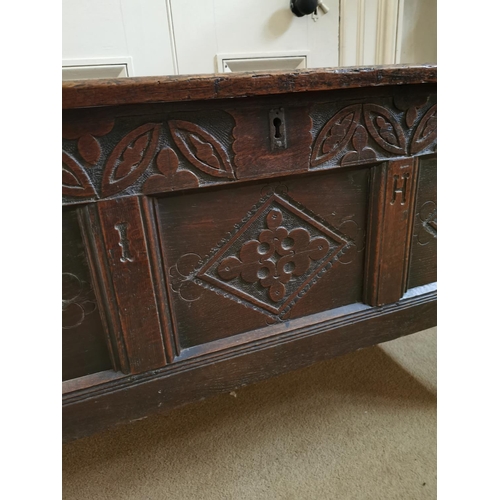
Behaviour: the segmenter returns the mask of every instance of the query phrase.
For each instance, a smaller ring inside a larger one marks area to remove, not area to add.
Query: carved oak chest
[[[327,358],[436,325],[436,67],[396,66],[352,69],[310,70],[285,73],[78,81],[63,84],[63,409],[64,439],[72,439],[190,402]]]

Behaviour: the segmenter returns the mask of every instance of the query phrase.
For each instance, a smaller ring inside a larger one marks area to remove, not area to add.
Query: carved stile
[[[369,222],[367,241],[367,252],[368,258],[366,266],[364,298],[365,302],[373,306],[378,306],[399,301],[406,291],[413,221],[417,174],[416,162],[411,159],[404,159],[385,163],[372,169],[372,181]]]

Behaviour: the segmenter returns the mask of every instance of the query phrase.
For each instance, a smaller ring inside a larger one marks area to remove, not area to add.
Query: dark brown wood
[[[127,377],[124,373],[111,370],[106,370],[73,379],[63,380],[62,387],[62,395],[75,393],[82,390],[90,388],[94,388],[102,384],[109,384],[109,382],[118,380]]]
[[[398,301],[403,295],[407,287],[407,278],[409,255],[413,225],[414,204],[417,174],[417,169],[413,159],[393,161],[372,169],[372,182],[369,218],[370,222],[367,240],[367,267],[365,275],[365,302],[371,305],[382,305]]]
[[[349,306],[340,311],[325,312],[317,323],[298,320],[265,341],[249,343],[239,348],[220,352],[215,355],[199,356],[181,363],[176,363],[167,368],[132,378],[120,379],[106,387],[102,386],[66,395],[63,402],[64,439],[68,441],[110,428],[118,422],[125,423],[213,395],[231,391],[245,385],[326,359],[428,328],[436,324],[436,295],[434,286],[423,287],[420,293],[394,304],[375,309],[361,306]]]
[[[286,106],[281,106],[270,110],[266,107],[257,107],[250,109],[234,109],[229,112],[236,122],[233,132],[234,141],[233,145],[235,169],[238,179],[255,178],[264,171],[279,174],[284,173],[303,172],[308,170],[312,141],[312,137],[310,133],[312,127],[311,110],[309,106],[294,107]],[[279,114],[280,125],[278,132],[283,141],[283,147],[275,147],[276,126],[273,125],[274,117]],[[263,131],[255,135],[256,130]]]
[[[331,170],[341,167],[350,167],[403,157],[413,157],[434,153],[436,149],[436,84],[424,84],[420,86],[411,85],[270,96],[248,99],[201,102],[193,109],[193,103],[182,103],[74,110],[63,112],[63,204],[144,194],[148,195],[221,185],[230,185],[249,180],[269,179],[289,174],[307,174],[313,170]],[[87,150],[82,148],[81,139],[89,136],[98,150],[89,164]],[[281,146],[275,148],[276,134],[273,119],[278,111],[280,116]]]
[[[120,326],[129,366],[131,373],[138,373],[165,365],[167,359],[164,344],[164,340],[158,310],[157,298],[154,293],[153,281],[139,201],[137,198],[124,198],[102,202],[97,205],[115,297],[120,319]]]
[[[86,250],[79,223],[78,208],[68,208],[63,211],[62,221],[63,225],[62,272],[62,376],[63,380],[73,379],[115,367],[107,346],[108,335],[97,305],[96,292],[93,286]]]
[[[435,325],[437,216],[435,210],[437,132],[436,67],[397,67],[297,71],[290,73],[230,75],[75,82],[64,84],[62,192],[64,209],[65,272],[85,276],[85,297],[90,296],[96,310],[82,321],[79,338],[67,342],[64,354],[63,411],[65,440],[76,438],[290,370]],[[63,308],[75,303],[63,289]]]
[[[228,189],[158,199],[158,224],[175,325],[181,348],[186,348],[279,322],[361,301],[364,252],[365,217],[369,170],[361,169],[354,172],[344,171],[313,176],[306,179],[284,178],[281,183],[260,183]],[[288,251],[278,242],[262,258],[258,251],[247,262],[241,244],[258,246],[258,240],[271,235],[274,227],[280,227],[272,238],[298,238]],[[254,282],[244,271],[243,264],[255,270]],[[223,271],[226,265],[231,266],[238,265],[246,278],[235,267],[232,273]],[[293,252],[304,255],[305,263],[290,256]],[[293,276],[287,271],[286,266],[295,266]],[[323,246],[316,256],[313,252],[318,246]],[[277,297],[272,296],[275,291],[283,293]],[[276,224],[269,218],[277,215]],[[268,276],[260,280],[261,272]]]
[[[380,66],[357,68],[341,68],[302,70],[287,72],[205,75],[174,76],[166,77],[144,77],[63,82],[63,109],[100,106],[111,106],[125,104],[171,102],[231,98],[297,92],[308,92],[362,87],[428,83],[437,81],[437,69],[435,65],[415,66],[395,65],[397,66]]]
[[[437,281],[437,163],[437,158],[419,158],[419,178],[415,208],[415,217],[408,282],[410,288]]]

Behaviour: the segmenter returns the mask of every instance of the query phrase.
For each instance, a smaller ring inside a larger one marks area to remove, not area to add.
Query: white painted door
[[[338,66],[339,0],[324,0],[330,10],[326,13],[318,9],[318,16],[306,16],[299,18],[292,14],[289,5],[289,0],[222,0],[185,2],[185,0],[170,0],[172,18],[173,22],[177,70],[179,74],[224,72],[237,68],[243,70],[256,69],[292,69],[296,67],[327,67]],[[228,60],[233,64],[222,63]]]
[[[412,24],[404,16],[404,1],[410,2],[412,14],[424,3],[428,6],[437,0],[324,0],[325,8],[317,10],[317,15],[298,18],[291,13],[288,0],[63,0],[63,75],[64,79],[128,76],[151,76],[181,74],[195,74],[237,71],[328,67],[355,65],[386,64],[399,62],[404,38],[403,27]],[[413,33],[406,45],[406,53],[411,54],[411,42],[418,42]]]
[[[165,0],[62,0],[62,17],[63,77],[65,72],[71,78],[77,70],[80,77],[86,78],[99,77],[168,75],[175,73],[173,62],[167,6]],[[109,69],[103,71],[104,66]]]

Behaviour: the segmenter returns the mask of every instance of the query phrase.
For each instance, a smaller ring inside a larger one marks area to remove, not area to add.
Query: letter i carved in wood
[[[388,162],[372,168],[372,176],[366,261],[364,291],[364,301],[369,305],[378,306],[399,301],[406,290],[411,238],[413,226],[416,181],[417,177],[417,163],[413,158]]]
[[[120,239],[119,244],[122,250],[122,254],[120,258],[120,262],[133,262],[133,258],[130,253],[130,243],[127,237],[127,233],[128,223],[123,222],[115,224],[114,228],[118,231]]]

